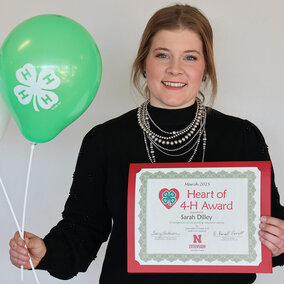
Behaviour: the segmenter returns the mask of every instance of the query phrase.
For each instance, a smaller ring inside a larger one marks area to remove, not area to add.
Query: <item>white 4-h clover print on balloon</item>
[[[55,92],[51,91],[57,88],[60,84],[60,77],[56,76],[53,70],[48,68],[41,70],[37,78],[36,68],[31,64],[25,64],[22,69],[17,70],[16,75],[17,80],[22,84],[18,85],[14,88],[14,93],[18,98],[19,102],[24,105],[32,103],[35,111],[39,111],[39,108],[45,109],[49,109],[56,104],[60,100]]]
[[[52,139],[84,112],[94,99],[100,84],[102,68],[100,53],[95,42],[86,29],[76,22],[66,17],[57,15],[41,15],[29,19],[18,25],[6,38],[0,50],[0,91],[5,102],[23,135],[30,141],[34,143],[43,143]]]

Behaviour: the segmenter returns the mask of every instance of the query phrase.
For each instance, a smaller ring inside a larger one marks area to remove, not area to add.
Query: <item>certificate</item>
[[[131,164],[129,174],[128,203],[128,272],[132,273],[143,272],[166,272],[245,273],[272,273],[272,259],[270,251],[261,244],[258,236],[260,216],[270,214],[271,166],[270,162],[207,162],[205,163],[170,163],[148,164]]]

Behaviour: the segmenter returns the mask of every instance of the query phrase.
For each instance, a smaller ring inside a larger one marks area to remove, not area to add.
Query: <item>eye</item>
[[[188,61],[195,61],[197,58],[195,56],[189,55],[184,58]]]
[[[167,55],[163,53],[159,53],[155,56],[158,58],[167,58]]]

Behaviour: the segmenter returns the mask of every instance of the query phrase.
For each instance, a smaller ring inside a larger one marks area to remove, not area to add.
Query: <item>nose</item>
[[[172,59],[169,63],[169,65],[167,69],[167,72],[172,74],[173,75],[178,75],[183,73],[182,65],[181,64],[180,60],[176,59]]]

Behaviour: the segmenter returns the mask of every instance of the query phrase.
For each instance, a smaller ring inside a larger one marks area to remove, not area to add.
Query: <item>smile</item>
[[[175,82],[162,81],[162,82],[165,86],[178,88],[186,86],[188,84]]]

